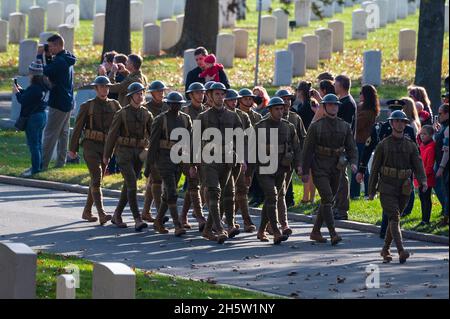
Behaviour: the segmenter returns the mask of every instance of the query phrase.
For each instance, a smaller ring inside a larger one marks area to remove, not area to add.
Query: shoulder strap
[[[94,100],[90,100],[89,111],[90,130],[94,130],[93,122],[94,108]]]
[[[131,136],[129,134],[129,133],[126,114],[126,109],[124,109],[124,111],[123,109],[121,113],[122,121],[124,126],[126,138],[127,137]]]
[[[161,114],[163,115],[159,115],[163,117],[163,130],[166,140],[169,141],[168,127],[167,118],[166,114]]]

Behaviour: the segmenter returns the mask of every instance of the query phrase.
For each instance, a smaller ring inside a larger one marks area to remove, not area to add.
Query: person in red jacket
[[[219,76],[220,71],[224,68],[222,64],[220,64],[216,63],[216,58],[214,54],[209,54],[205,59],[204,61],[206,65],[206,69],[198,76],[201,78],[205,78],[205,82],[211,81],[220,82],[220,74]]]
[[[418,225],[416,227],[424,226],[429,224],[431,215],[432,203],[431,197],[432,193],[432,188],[436,186],[436,180],[435,173],[433,169],[434,164],[435,160],[435,143],[433,139],[433,136],[435,132],[433,126],[429,125],[422,126],[420,133],[420,152],[425,170],[427,178],[428,190],[425,192],[419,192],[420,199],[421,203],[422,215],[422,222]],[[415,187],[419,186],[418,180],[414,180]]]

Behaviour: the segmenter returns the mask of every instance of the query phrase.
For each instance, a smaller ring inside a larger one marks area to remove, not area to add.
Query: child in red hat
[[[201,78],[205,78],[206,82],[211,80],[213,81],[220,82],[219,72],[224,68],[222,64],[220,64],[216,63],[216,58],[214,54],[209,54],[211,55],[206,56],[204,61],[206,65],[206,69],[198,76]]]

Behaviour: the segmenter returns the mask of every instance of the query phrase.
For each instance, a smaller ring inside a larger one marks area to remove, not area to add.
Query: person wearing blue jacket
[[[31,154],[31,168],[22,173],[22,177],[30,177],[42,170],[42,139],[43,131],[47,121],[47,116],[45,110],[47,105],[44,98],[48,89],[44,82],[43,75],[43,67],[41,61],[38,60],[29,66],[30,86],[26,89],[14,84],[14,91],[18,101],[21,105],[21,109],[20,116],[27,118],[25,129],[26,138],[28,147]]]
[[[39,47],[37,59],[42,60],[44,65],[43,70],[43,74],[51,81],[51,86],[48,103],[49,107],[48,118],[48,122],[44,132],[43,153],[43,162],[42,167],[44,171],[48,168],[54,149],[57,143],[57,157],[55,167],[63,167],[66,163],[69,135],[70,114],[73,108],[74,102],[73,84],[74,78],[74,66],[76,62],[76,57],[71,53],[64,49],[64,40],[60,35],[56,34],[47,39],[48,45]]]

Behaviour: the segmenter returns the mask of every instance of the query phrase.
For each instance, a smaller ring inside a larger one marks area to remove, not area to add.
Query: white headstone
[[[379,9],[379,25],[380,27],[384,27],[387,25],[389,12],[390,8],[389,9],[389,4],[388,0],[376,0],[376,4],[378,5]]]
[[[414,61],[415,61],[416,57],[416,31],[411,29],[402,29],[399,33],[399,61],[405,60]]]
[[[277,9],[273,11],[273,17],[274,15],[277,19],[277,25],[276,38],[279,39],[286,39],[288,38],[289,26],[289,15],[282,9]]]
[[[343,3],[342,5],[337,2],[334,2],[334,12],[337,13],[343,13],[344,7]]]
[[[36,0],[36,5],[45,9],[47,9],[47,7],[49,0]]]
[[[59,275],[57,278],[56,299],[75,299],[76,295],[76,288],[75,277],[72,275],[66,274],[62,274],[64,275]]]
[[[28,37],[30,38],[35,37],[39,37],[40,33],[44,32],[45,28],[45,9],[40,7],[34,6],[30,8],[28,24]]]
[[[92,20],[94,19],[95,11],[95,0],[80,0],[80,19],[85,20]]]
[[[34,6],[34,0],[20,0],[19,11],[23,13],[28,14],[30,10],[31,7]]]
[[[368,29],[366,24],[367,14],[363,9],[358,9],[353,11],[352,16],[352,39],[367,39],[367,37]]]
[[[289,86],[292,84],[293,70],[293,53],[290,51],[286,51],[276,51],[275,56],[275,66],[274,79],[273,86]]]
[[[346,7],[351,7],[355,4],[354,0],[345,0],[344,5]]]
[[[174,3],[174,14],[177,15],[184,14],[185,10],[185,8],[186,0],[175,0]]]
[[[176,44],[177,40],[177,32],[178,24],[175,20],[171,19],[166,19],[161,21],[161,48],[162,50],[166,50],[172,47]]]
[[[377,86],[381,86],[381,70],[382,56],[381,51],[375,50],[370,51],[365,51],[363,58],[363,75],[362,84],[365,85],[367,84]]]
[[[80,22],[79,23],[80,17],[80,9],[78,5],[78,0],[63,0],[64,2],[64,10],[65,14],[64,19],[64,24],[68,24],[77,27],[79,26]]]
[[[315,31],[315,33],[319,38],[319,59],[331,59],[332,54],[333,42],[333,32],[331,29],[325,28],[320,28]]]
[[[142,2],[138,1],[131,1],[130,6],[130,25],[131,31],[141,31],[143,27],[143,6]]]
[[[24,244],[20,243],[0,243],[0,299],[32,299],[36,298],[36,279],[37,257],[36,253],[31,248]]]
[[[19,49],[19,75],[28,75],[29,73],[28,67],[36,58],[37,52],[38,42],[34,40],[24,40],[20,42]]]
[[[421,8],[420,7],[421,0],[416,0],[417,9]]]
[[[293,55],[293,75],[294,77],[299,76],[304,76],[306,72],[306,44],[302,42],[293,42],[288,45],[288,49]]]
[[[183,74],[183,82],[184,84],[188,73],[189,72],[198,66],[195,60],[195,49],[189,49],[184,51],[184,55]]]
[[[312,9],[315,7],[317,8],[317,10],[323,14],[324,7],[324,3],[320,0],[312,0]],[[313,10],[311,10],[311,11],[311,21],[313,21],[320,20],[319,14],[318,16]]]
[[[59,1],[51,1],[48,3],[47,12],[47,31],[55,31],[57,30],[59,25],[64,24],[64,3]]]
[[[235,49],[235,36],[232,34],[218,34],[216,42],[216,50],[217,62],[223,64],[227,68],[232,68],[233,64]]]
[[[333,44],[332,48],[333,52],[343,52],[344,50],[344,35],[345,37],[344,28],[344,22],[336,20],[333,20],[328,23],[328,28],[332,30],[333,32]]]
[[[235,26],[237,17],[237,12],[232,12],[228,10],[228,6],[230,5],[233,0],[219,0],[219,28],[232,28]]]
[[[120,263],[95,263],[94,266],[92,284],[92,299],[135,299],[136,276],[133,270],[129,267]]]
[[[106,13],[106,8],[107,0],[95,0],[96,2],[96,7],[95,13]]]
[[[16,0],[2,0],[1,11],[1,19],[5,20],[9,20],[9,18],[10,14],[16,12],[17,10],[17,4]]]
[[[334,3],[330,3],[332,4],[327,4],[323,6],[323,10],[322,14],[324,18],[329,18],[333,16],[334,14]]]
[[[296,26],[300,27],[303,26],[309,26],[310,21],[311,17],[311,0],[300,0],[295,2],[295,14]]]
[[[25,38],[26,20],[26,16],[25,14],[16,12],[17,13],[14,13],[10,14],[9,23],[9,43],[13,43],[18,44],[19,42]]]
[[[77,117],[81,105],[87,101],[96,97],[96,91],[93,89],[81,89],[77,90],[74,98],[75,106],[74,113],[73,111],[74,117]]]
[[[276,38],[277,26],[277,18],[273,16],[263,16],[261,22],[261,44],[267,44],[271,45],[275,43]]]
[[[179,41],[182,35],[183,28],[184,24],[184,15],[179,15],[176,17],[177,25],[177,42]]]
[[[158,10],[158,19],[162,20],[171,18],[174,14],[174,0],[162,0],[164,1],[159,1]]]
[[[416,12],[417,7],[416,2],[415,0],[413,1],[408,1],[408,14],[410,15],[414,15]]]
[[[94,26],[93,43],[95,45],[103,45],[104,40],[105,22],[106,15],[103,13],[95,14],[93,28]]]
[[[306,44],[306,67],[309,69],[317,69],[319,60],[319,37],[316,35],[306,35],[302,37],[302,42]]]
[[[380,10],[378,4],[373,1],[365,1],[362,3],[362,7],[366,12],[367,16],[366,21],[366,25],[368,29],[369,33],[374,31],[380,27]]]
[[[232,31],[235,36],[236,42],[235,40],[236,45],[235,50],[235,57],[242,58],[247,58],[248,54],[248,50],[249,34],[247,30],[243,29],[236,29]]]
[[[70,52],[74,52],[74,34],[75,36],[74,30],[74,26],[72,25],[63,24],[58,27],[58,33],[62,36],[65,41],[65,49],[69,51]]]
[[[398,4],[398,0],[388,0],[388,7],[389,5],[388,15],[387,20],[388,18],[388,23],[395,23],[397,19]]]
[[[2,20],[0,20],[0,52],[5,52],[7,51],[8,37],[8,21]]]
[[[156,23],[158,16],[158,0],[143,0],[143,23],[145,24],[152,23]]]
[[[43,32],[39,34],[39,42],[40,44],[44,44],[47,43],[47,39],[51,37],[51,36],[55,34],[55,32]]]
[[[268,11],[271,7],[272,1],[270,0],[262,0],[261,10],[264,11]],[[256,1],[256,11],[259,11],[259,1]]]
[[[397,15],[397,19],[405,19],[408,15],[408,0],[398,0]]]
[[[161,47],[161,39],[160,37],[161,33],[161,29],[158,25],[154,24],[147,24],[144,26],[143,39],[143,54],[146,55],[151,55],[158,56],[160,55]]]
[[[447,32],[448,34],[449,30],[449,6],[447,3],[445,6],[445,28],[444,26],[445,32]]]

